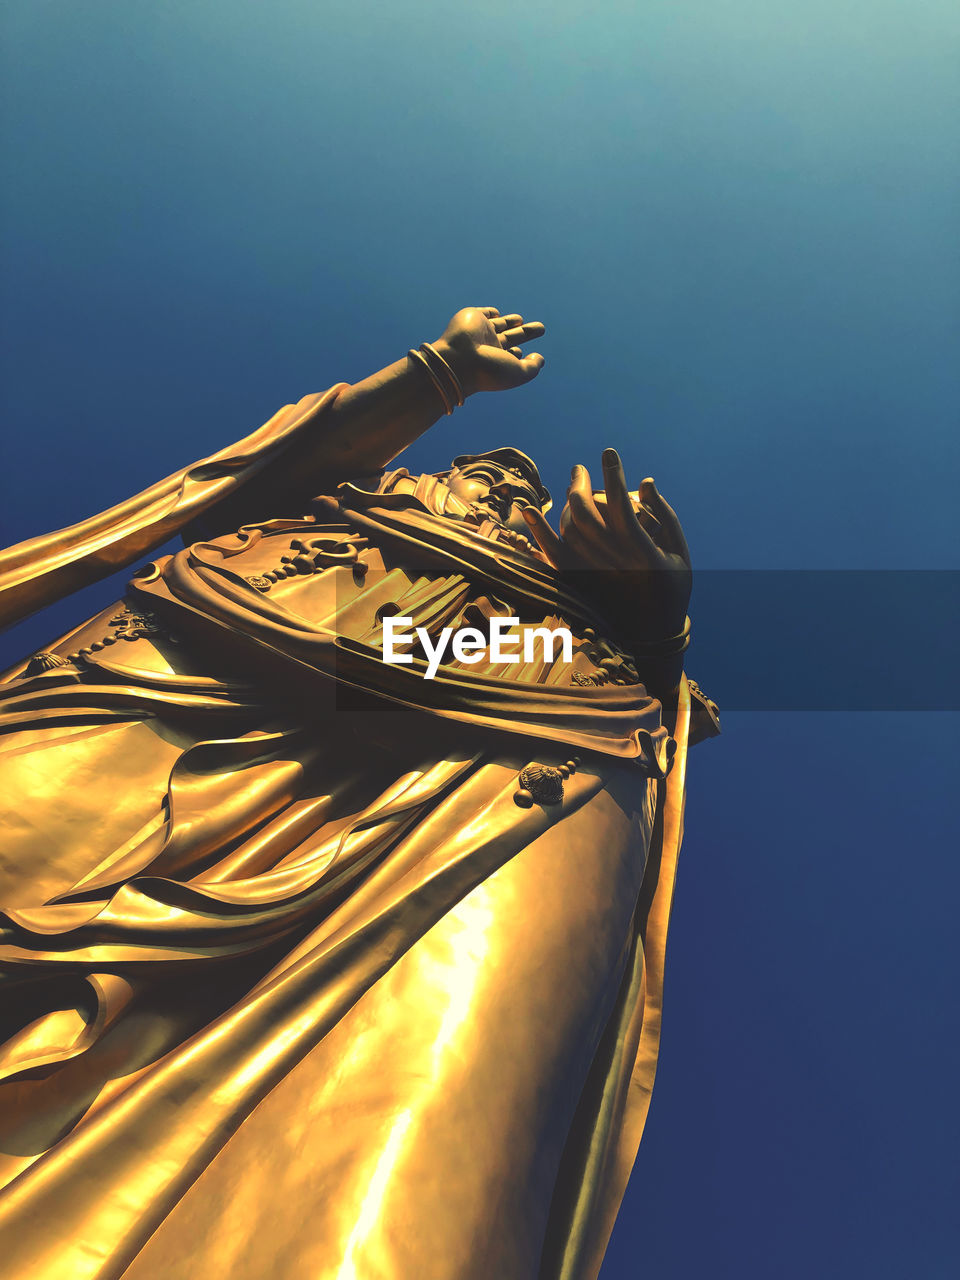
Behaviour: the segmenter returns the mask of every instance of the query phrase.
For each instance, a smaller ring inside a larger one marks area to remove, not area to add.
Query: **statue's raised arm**
[[[521,345],[543,334],[545,326],[514,313],[501,315],[495,307],[463,308],[453,316],[441,337],[356,384],[341,383],[283,408],[261,427],[234,444],[171,475],[142,492],[79,523],[0,551],[0,626],[8,626],[64,596],[130,565],[197,520],[221,532],[256,518],[287,513],[316,493],[353,477],[382,469],[444,414],[475,392],[513,388],[533,379],[544,363],[541,354],[525,354]]]

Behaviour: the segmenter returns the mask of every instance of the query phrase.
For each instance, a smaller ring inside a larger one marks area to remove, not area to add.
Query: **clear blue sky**
[[[960,310],[960,8],[951,0],[650,0],[458,5],[307,2],[7,0],[0,96],[5,542],[72,522],[236,438],[290,399],[391,362],[468,302],[519,310],[548,324],[543,377],[515,395],[480,398],[409,452],[411,468],[438,469],[456,452],[514,442],[541,460],[547,485],[562,494],[572,461],[598,466],[601,446],[616,444],[633,478],[652,473],[680,513],[701,570],[955,569]],[[661,1069],[646,1137],[602,1277],[936,1280],[958,1273],[956,948],[956,714],[738,709],[717,654],[756,655],[757,671],[788,639],[715,605],[691,654],[691,670],[726,709],[724,738],[697,750],[670,947]],[[889,600],[900,633],[890,659],[925,685],[951,685],[955,673],[921,665],[940,626]],[[4,650],[10,659],[117,595],[109,585],[18,632]],[[840,597],[838,628],[856,634]]]

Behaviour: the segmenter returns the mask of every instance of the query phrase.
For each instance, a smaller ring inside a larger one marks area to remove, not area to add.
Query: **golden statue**
[[[687,743],[717,731],[715,708],[682,675],[691,569],[680,523],[649,479],[631,494],[615,451],[604,452],[604,492],[577,466],[557,535],[544,519],[550,501],[533,461],[514,448],[462,456],[437,476],[386,469],[405,447],[472,393],[520,386],[537,375],[544,359],[523,349],[544,327],[485,307],[457,312],[440,338],[369,378],[289,405],[253,434],[102,514],[0,554],[0,617],[7,623],[148,554],[179,530],[189,545],[136,571],[124,599],[10,671],[1,680],[0,1073],[0,1251],[6,1275],[47,1280],[266,1280],[585,1280],[596,1276],[639,1142],[656,1065],[665,938],[680,838]],[[494,638],[512,643],[511,667],[494,660]],[[392,663],[385,656],[402,622],[406,650]],[[548,633],[569,637],[569,653],[547,652]],[[440,651],[444,630],[467,638]]]

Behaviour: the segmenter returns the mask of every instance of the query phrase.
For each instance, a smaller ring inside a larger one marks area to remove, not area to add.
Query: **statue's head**
[[[475,455],[460,455],[453,460],[451,470],[441,476],[445,484],[463,501],[471,505],[488,508],[501,523],[516,532],[527,535],[528,531],[521,513],[523,507],[534,506],[545,512],[551,507],[551,497],[541,480],[536,465],[525,453],[512,447],[504,447]]]

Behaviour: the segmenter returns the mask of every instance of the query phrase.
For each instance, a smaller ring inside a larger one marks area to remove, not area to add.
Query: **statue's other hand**
[[[587,468],[575,465],[560,523],[560,535],[554,532],[541,512],[531,508],[524,511],[524,519],[546,558],[601,610],[626,638],[648,642],[679,634],[684,626],[692,579],[689,550],[677,515],[659,493],[651,477],[642,481],[638,491],[629,492],[620,457],[613,448],[603,453],[604,490],[594,493]]]
[[[540,322],[525,322],[519,313],[501,315],[495,307],[468,307],[459,311],[452,317],[443,334],[434,344],[455,370],[467,395],[477,391],[492,391],[509,389],[533,380],[544,365],[544,357],[536,352],[525,354],[521,345],[543,335],[546,327]]]

